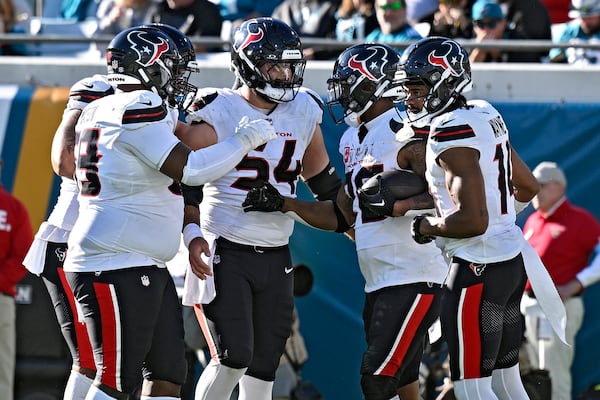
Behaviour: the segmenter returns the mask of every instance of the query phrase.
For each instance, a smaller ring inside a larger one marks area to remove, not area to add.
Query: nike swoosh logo
[[[82,82],[82,85],[89,89],[92,89],[93,88],[93,84],[88,83],[86,82]]]
[[[376,206],[384,206],[385,204],[385,202],[383,201],[379,201],[381,202],[374,203],[370,203],[371,205]]]
[[[140,104],[148,105],[148,106],[152,105],[152,102],[150,101],[146,101],[144,102],[140,101]]]
[[[291,273],[294,269],[293,267],[285,267],[284,270],[285,273],[287,274]]]

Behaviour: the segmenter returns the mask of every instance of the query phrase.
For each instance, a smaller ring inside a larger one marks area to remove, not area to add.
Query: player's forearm
[[[281,212],[293,212],[300,218],[302,222],[319,229],[333,231],[337,229],[338,222],[334,210],[333,202],[331,201],[308,202],[287,197],[285,197],[283,206]]]

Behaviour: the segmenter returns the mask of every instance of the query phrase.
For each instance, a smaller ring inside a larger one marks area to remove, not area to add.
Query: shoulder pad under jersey
[[[191,106],[190,107],[190,112],[194,112],[199,110],[203,108],[214,101],[218,96],[218,91],[208,93],[204,93],[199,96],[195,98]]]
[[[129,102],[125,105],[122,120],[122,125],[129,124],[153,122],[162,120],[169,115],[169,109],[161,97],[153,92],[145,90],[133,92]]]
[[[114,93],[114,89],[108,82],[105,75],[95,75],[93,76],[84,78],[75,83],[70,90],[67,108],[72,109],[81,109],[91,102],[100,98]]]
[[[312,99],[315,100],[321,109],[324,110],[324,104],[322,99],[316,92],[311,89],[303,87],[300,90],[300,92],[304,92],[311,96]]]

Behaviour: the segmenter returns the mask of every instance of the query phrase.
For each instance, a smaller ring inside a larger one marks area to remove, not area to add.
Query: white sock
[[[204,370],[197,383],[195,393],[195,400],[229,400],[233,390],[244,374],[247,368],[235,369],[227,367],[215,361],[211,360]]]
[[[272,400],[272,395],[273,381],[267,381],[261,380],[247,375],[243,375],[239,382],[239,395],[238,400]]]
[[[492,377],[485,377],[483,378],[475,378],[453,381],[454,389],[454,393],[457,400],[478,400],[482,399],[489,400],[497,400],[498,398],[492,389]]]
[[[81,373],[73,370],[71,370],[65,389],[64,393],[63,400],[84,400],[90,387],[93,383],[93,380]]]
[[[492,387],[494,392],[500,400],[516,400],[529,399],[522,382],[519,369],[519,363],[514,366],[509,368],[494,370],[492,373]]]
[[[115,399],[99,389],[96,385],[91,385],[85,398],[85,400],[115,400]]]

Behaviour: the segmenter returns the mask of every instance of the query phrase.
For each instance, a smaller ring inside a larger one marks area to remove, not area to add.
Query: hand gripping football
[[[393,209],[393,205],[396,200],[401,200],[424,193],[427,189],[427,185],[424,179],[412,171],[403,169],[397,170],[390,170],[382,172],[372,177],[366,181],[358,191],[359,197],[363,204],[376,214],[383,215],[392,215]]]

